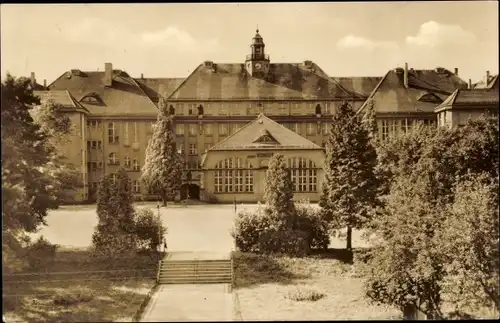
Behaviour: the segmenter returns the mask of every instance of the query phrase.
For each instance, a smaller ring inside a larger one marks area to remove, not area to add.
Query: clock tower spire
[[[245,66],[247,71],[251,76],[256,77],[263,77],[268,73],[270,60],[268,55],[265,54],[265,45],[257,27],[256,34],[253,38],[251,46],[251,53],[246,56]]]

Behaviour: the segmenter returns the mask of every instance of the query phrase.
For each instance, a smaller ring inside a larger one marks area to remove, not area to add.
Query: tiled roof
[[[499,93],[497,90],[475,89],[470,90],[457,90],[452,94],[440,105],[436,109],[436,110],[447,107],[462,106],[466,106],[471,108],[478,107],[478,108],[483,105],[499,105]]]
[[[454,91],[459,88],[467,88],[467,83],[454,74],[450,73],[439,73],[434,70],[408,70],[408,89],[404,85],[404,73],[403,69],[395,69],[388,72],[382,79],[358,111],[358,113],[366,107],[369,102],[374,102],[375,111],[384,113],[407,112],[433,112],[436,105],[443,101]]]
[[[281,125],[262,114],[260,114],[255,120],[249,123],[208,150],[208,151],[227,150],[240,150],[263,149],[307,149],[322,150],[322,148],[312,142],[289,129]],[[261,142],[257,139],[263,134],[267,134],[276,141],[270,144]]]
[[[497,88],[498,90],[498,74],[496,75],[490,76],[488,80],[486,80],[486,77],[482,80],[473,85],[473,89],[490,89]]]
[[[113,83],[111,87],[105,86],[103,80],[104,76],[104,72],[81,72],[68,78],[68,73],[65,73],[48,86],[50,91],[57,90],[66,90],[70,92],[72,96],[79,101],[86,96],[90,94],[97,95],[103,104],[94,104],[86,102],[79,102],[85,107],[94,115],[119,115],[123,116],[130,115],[138,115],[157,116],[157,110],[156,106],[136,82],[124,72],[114,70]]]
[[[200,64],[193,72],[174,92],[169,99],[176,100],[250,100],[273,99],[278,100],[309,99],[336,100],[357,98],[362,99],[360,95],[345,89],[331,79],[313,63],[309,69],[303,64],[270,64],[269,72],[265,78],[252,77],[246,70],[244,64],[214,64],[213,68]]]
[[[87,112],[90,112],[86,108],[77,101],[68,91],[64,90],[56,90],[52,91],[33,91],[34,95],[38,96],[42,100],[47,99],[51,99],[55,103],[64,107],[64,108],[68,108],[81,109]]]
[[[331,77],[334,81],[340,84],[344,89],[361,94],[362,95],[368,97],[373,90],[383,77]]]
[[[135,78],[135,80],[141,87],[148,96],[155,102],[161,97],[166,97],[170,96],[175,89],[184,81],[184,78]]]

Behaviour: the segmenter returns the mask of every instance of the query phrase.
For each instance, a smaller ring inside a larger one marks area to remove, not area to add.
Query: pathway
[[[142,316],[142,322],[179,321],[233,321],[233,296],[230,291],[228,284],[173,284],[171,285],[161,285],[151,299]],[[229,259],[229,252],[173,252],[167,255],[166,259],[171,260],[188,260]]]

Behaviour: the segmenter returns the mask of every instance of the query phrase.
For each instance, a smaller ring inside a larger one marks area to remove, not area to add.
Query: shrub
[[[305,232],[309,233],[309,247],[312,249],[327,249],[329,245],[330,241],[329,228],[329,224],[327,220],[323,217],[323,213],[318,209],[314,208],[304,201],[300,201],[295,207],[297,212],[298,224],[298,229]]]
[[[265,232],[270,225],[270,219],[266,217],[261,206],[257,210],[253,211],[243,210],[238,212],[235,221],[235,227],[231,234],[236,241],[236,245],[241,252],[254,252],[258,250],[259,239],[262,232]]]
[[[159,243],[160,243],[159,238],[164,236],[167,232],[167,228],[162,224],[161,218],[158,218],[151,209],[147,208],[142,208],[136,211],[135,226],[135,231],[139,244],[144,246],[147,245],[150,250],[154,250]]]
[[[64,306],[76,305],[80,303],[89,302],[94,298],[94,292],[90,289],[80,286],[76,288],[69,290],[63,290],[59,291],[59,293],[54,296],[53,300],[54,304]]]
[[[326,296],[325,295],[325,294],[319,291],[310,288],[306,286],[295,286],[294,288],[290,290],[285,294],[285,298],[296,301],[316,301],[321,299]]]
[[[58,246],[51,243],[42,236],[36,241],[36,242],[27,247],[26,254],[27,261],[30,268],[33,269],[49,268],[53,264],[56,252]]]

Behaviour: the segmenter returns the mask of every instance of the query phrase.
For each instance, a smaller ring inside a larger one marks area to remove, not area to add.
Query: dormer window
[[[91,93],[86,95],[79,101],[81,102],[91,104],[100,105],[104,103],[97,93]]]
[[[276,145],[277,143],[279,146],[279,142],[266,130],[265,130],[261,132],[261,134],[252,142],[257,143],[268,144],[272,144]]]
[[[198,109],[198,115],[203,115],[204,113],[204,109],[202,105],[199,105],[197,109]]]
[[[421,102],[426,102],[431,103],[438,104],[443,102],[443,100],[435,95],[431,93],[428,93],[423,95],[417,100]]]
[[[321,105],[319,104],[317,104],[315,108],[315,114],[317,115],[321,115],[322,113]]]

